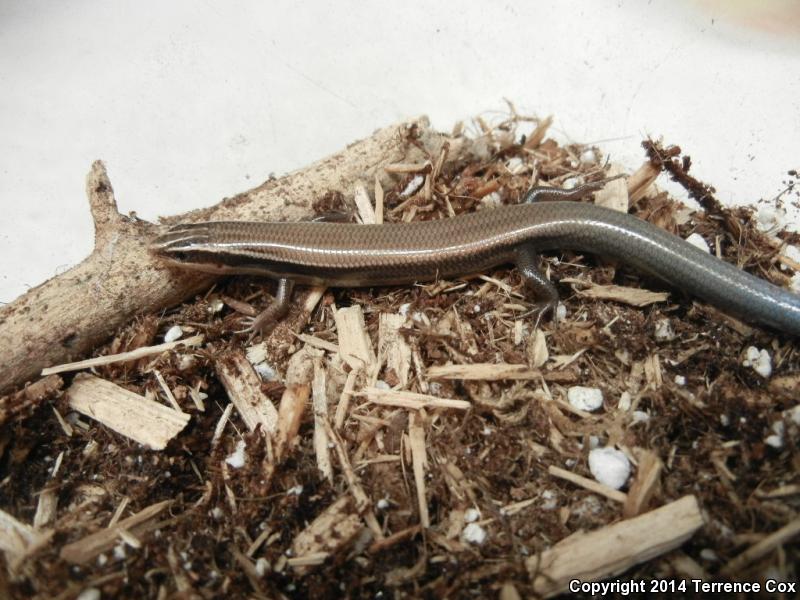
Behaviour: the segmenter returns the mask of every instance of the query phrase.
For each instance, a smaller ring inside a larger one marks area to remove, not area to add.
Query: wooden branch
[[[638,564],[677,548],[705,523],[695,496],[689,495],[640,516],[607,526],[589,533],[575,533],[539,555],[527,559],[526,564],[533,580],[534,591],[540,596],[547,598],[566,592],[571,580],[596,581],[614,576]]]
[[[95,247],[91,255],[78,265],[31,290],[13,302],[0,308],[0,354],[5,360],[0,375],[0,393],[5,393],[38,376],[43,368],[82,357],[136,315],[153,312],[177,303],[209,286],[213,280],[211,276],[166,268],[147,251],[147,243],[160,229],[157,225],[118,213],[112,188],[103,163],[97,160],[87,178],[87,192],[95,227]],[[224,200],[215,206],[164,219],[167,224],[185,221],[239,219],[244,220],[296,220],[311,213],[313,201],[331,190],[351,194],[356,180],[373,181],[376,177],[385,187],[393,184],[383,167],[396,162],[421,162],[428,157],[415,145],[406,143],[406,135],[413,126],[418,141],[434,156],[446,138],[430,130],[427,119],[423,117],[411,122],[388,127],[307,168],[278,179],[270,180],[249,191]]]

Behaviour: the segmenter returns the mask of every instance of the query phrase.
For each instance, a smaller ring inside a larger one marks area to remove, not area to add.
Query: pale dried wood
[[[110,382],[88,374],[78,374],[66,394],[71,408],[98,421],[116,432],[148,447],[157,450],[163,449],[172,438],[182,431],[190,419],[190,415],[173,409],[128,390]]]
[[[375,222],[381,225],[384,221],[383,214],[384,216],[384,191],[379,179],[376,174],[374,181],[375,212]]]
[[[362,485],[360,480],[352,466],[344,445],[338,434],[331,428],[329,423],[326,420],[325,425],[327,429],[328,436],[335,450],[344,475],[349,487],[350,492],[355,500],[356,504],[356,508],[363,517],[367,525],[376,539],[383,539],[382,529],[371,509],[372,504]]]
[[[364,184],[360,180],[354,184],[354,200],[362,224],[376,224],[376,215],[370,199],[369,194]]]
[[[509,582],[507,582],[502,585],[499,595],[499,600],[521,600],[521,595],[513,584]]]
[[[263,433],[273,436],[276,432],[278,425],[278,412],[270,400],[263,392],[261,388],[261,378],[241,350],[231,350],[216,358],[214,362],[216,372],[226,391],[229,398],[236,408],[249,430],[254,432],[260,424]]]
[[[537,369],[543,366],[549,358],[549,353],[545,336],[541,329],[537,328],[531,337],[529,337],[529,341],[526,347],[526,355],[529,366],[533,369]]]
[[[384,167],[384,172],[395,174],[405,174],[416,173],[425,171],[430,167],[430,163],[427,161],[416,163],[395,163],[389,164]]]
[[[662,170],[649,161],[646,161],[642,166],[627,179],[627,189],[630,203],[633,204],[646,195],[652,185]]]
[[[636,516],[646,510],[648,503],[660,485],[660,477],[663,466],[662,462],[654,452],[647,450],[638,453],[638,466],[636,476],[628,492],[623,509],[623,515],[627,518]]]
[[[748,566],[789,541],[800,534],[800,518],[796,518],[783,527],[772,533],[737,556],[727,563],[720,571],[720,575],[727,576],[733,576],[740,572]]]
[[[425,433],[422,421],[418,413],[412,412],[410,415],[408,428],[412,459],[412,465],[417,496],[418,505],[420,516],[420,525],[426,529],[430,527],[430,520],[427,502],[427,498],[425,480],[425,469],[427,466],[427,454],[425,444]]]
[[[0,397],[0,426],[17,415],[23,415],[34,409],[46,399],[55,396],[63,386],[63,379],[57,375],[50,375],[30,384],[15,393]]]
[[[588,490],[606,497],[617,502],[625,503],[628,495],[596,481],[579,475],[572,472],[553,465],[548,468],[549,473],[554,476],[571,482]]]
[[[710,579],[709,575],[702,566],[693,559],[681,551],[674,551],[669,560],[670,565],[675,569],[676,573],[688,578],[706,581]]]
[[[119,214],[111,184],[103,164],[96,160],[87,178],[87,193],[95,227],[95,248],[91,255],[77,266],[32,289],[16,300],[0,308],[0,353],[4,358],[4,367],[0,375],[0,392],[4,392],[38,375],[44,367],[71,360],[88,352],[137,314],[155,312],[166,306],[173,305],[209,286],[215,278],[205,274],[168,268],[148,251],[147,242],[162,229],[157,225]],[[382,169],[386,165],[399,162],[416,162],[438,152],[447,137],[431,131],[427,118],[422,118],[378,130],[368,138],[351,144],[342,151],[285,177],[270,180],[249,191],[224,200],[215,206],[165,219],[165,223],[207,220],[238,220],[273,221],[296,220],[311,215],[314,200],[333,190],[346,193],[358,179],[378,177],[386,187],[392,185],[391,176]],[[412,126],[423,149],[407,143],[402,133]]]
[[[286,381],[286,388],[281,398],[278,410],[278,423],[275,447],[275,462],[280,463],[286,455],[290,447],[296,439],[309,399],[313,374],[313,355],[308,351],[310,347],[306,346],[291,357],[287,368]]]
[[[58,498],[56,491],[57,487],[50,487],[45,489],[41,490],[38,497],[37,506],[33,521],[33,527],[39,530],[46,525],[54,521],[57,512]]]
[[[42,370],[41,375],[45,376],[56,373],[80,370],[121,362],[127,362],[158,354],[171,350],[180,346],[192,347],[199,346],[203,341],[204,335],[197,335],[184,339],[152,346],[142,347],[131,351],[115,354],[102,356],[71,363],[67,363],[46,368]]]
[[[258,572],[254,564],[250,558],[243,554],[237,549],[233,549],[232,556],[247,579],[257,598],[266,598],[267,596],[263,588],[262,581],[262,577]]]
[[[608,181],[595,195],[594,200],[595,204],[601,206],[620,212],[627,213],[629,209],[629,202],[628,187],[625,179],[621,177],[612,181]],[[622,175],[627,171],[619,164],[611,164],[605,174],[606,178],[609,178]]]
[[[354,504],[353,496],[345,494],[330,505],[310,523],[308,527],[299,533],[292,542],[291,547],[294,560],[290,559],[290,563],[300,575],[308,572],[308,567],[321,564],[328,555],[344,552],[350,545],[363,528],[363,523]]]
[[[292,567],[302,574],[306,572],[305,567],[312,567],[322,565],[330,554],[327,552],[313,552],[300,557],[290,558],[287,559],[286,564]]]
[[[363,310],[358,304],[350,307],[342,308],[335,310],[334,315],[337,331],[339,350],[343,360],[354,370],[368,370],[374,368],[377,359],[365,326]]]
[[[468,401],[446,398],[441,398],[429,395],[405,391],[398,391],[369,387],[356,394],[366,396],[370,402],[386,406],[393,406],[416,410],[420,410],[426,408],[441,408],[467,410],[471,408],[472,404]]]
[[[576,284],[581,287],[572,286],[577,295],[591,299],[610,300],[637,307],[641,307],[660,302],[666,302],[670,295],[666,292],[654,292],[641,288],[634,288],[609,284],[610,285],[600,285],[584,279],[564,278],[560,282]]]
[[[512,364],[475,363],[471,364],[461,364],[430,366],[426,369],[426,374],[429,379],[438,379],[485,380],[489,381],[509,379],[516,380],[537,380],[542,376],[542,372],[536,369],[532,369],[526,364]]]
[[[41,490],[38,497],[37,506],[33,521],[33,525],[35,529],[40,530],[46,525],[54,521],[56,516],[58,501],[57,491],[59,486],[49,483],[48,486]],[[51,480],[56,478],[64,457],[64,451],[60,452],[55,461],[49,477]]]
[[[349,410],[349,404],[354,392],[355,386],[359,371],[351,370],[348,374],[335,412],[334,427],[338,432],[343,426]]]
[[[148,528],[146,523],[172,504],[173,500],[166,500],[161,502],[151,505],[111,527],[103,529],[77,541],[64,546],[60,552],[60,557],[68,562],[75,564],[83,564],[94,558],[102,552],[109,550],[116,544],[121,532],[125,531],[137,536],[142,535]]]
[[[318,337],[307,334],[296,334],[297,339],[313,347],[325,350],[334,354],[339,353],[339,345],[329,342]]]
[[[788,484],[786,485],[779,486],[771,490],[756,490],[755,495],[760,498],[780,498],[800,495],[800,484]]]
[[[677,548],[696,532],[705,523],[696,498],[689,495],[648,513],[587,533],[575,533],[539,555],[525,560],[533,581],[534,592],[548,599],[566,591],[570,580],[595,581],[612,577],[627,570],[631,567]]]
[[[657,354],[650,354],[644,362],[644,373],[648,388],[654,390],[660,389],[663,384],[663,380],[662,371],[659,358]]]
[[[211,442],[212,449],[218,445],[231,414],[234,408],[234,403],[229,402],[223,411],[215,427]]]
[[[266,528],[257,536],[246,550],[245,555],[252,558],[255,553],[268,538],[273,534],[273,530]]]
[[[317,357],[314,361],[314,374],[311,386],[312,396],[312,403],[314,418],[314,427],[313,442],[318,469],[329,482],[333,484],[333,472],[329,448],[330,441],[327,434],[326,427],[328,420],[328,406],[326,390],[327,378],[325,369],[322,365],[321,358]]]
[[[800,374],[789,374],[785,375],[779,375],[771,377],[768,383],[768,388],[771,392],[783,395],[790,399],[797,399],[797,393],[800,388]],[[795,408],[795,410],[800,410],[800,408]]]
[[[171,570],[172,580],[179,595],[191,596],[193,589],[192,583],[180,560],[173,544],[169,544],[166,553],[167,562]]]
[[[197,388],[193,387],[189,387],[188,390],[189,395],[198,411],[205,412],[204,398],[207,398],[207,395],[199,390],[199,383]]]
[[[385,550],[401,542],[412,538],[423,530],[420,525],[415,525],[396,532],[382,539],[377,540],[372,543],[367,550],[369,554],[376,554]]]
[[[108,527],[112,527],[118,523],[122,516],[130,501],[130,497],[124,497],[115,510],[113,515],[109,522]]]
[[[20,521],[5,511],[0,510],[0,552],[4,553],[11,572],[15,572],[23,562],[41,548],[48,544],[54,533],[54,530],[38,530]]]
[[[411,348],[399,331],[406,321],[406,317],[400,314],[382,313],[379,318],[378,343],[378,363],[394,371],[400,387],[404,388],[408,385],[411,362]]]
[[[179,411],[183,411],[182,410],[175,397],[159,370],[154,369],[154,374],[168,401],[175,411]]]
[[[540,119],[536,127],[525,142],[524,147],[527,149],[533,149],[537,148],[545,138],[547,131],[553,122],[553,116],[548,116],[543,119]]]

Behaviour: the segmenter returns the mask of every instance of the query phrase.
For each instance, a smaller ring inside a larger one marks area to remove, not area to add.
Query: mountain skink
[[[598,184],[588,184],[571,190],[537,187],[528,192],[523,203],[443,219],[421,222],[372,225],[314,222],[206,222],[175,225],[151,244],[152,252],[181,267],[222,274],[259,274],[279,280],[275,302],[251,322],[252,330],[264,332],[286,313],[294,283],[342,286],[370,286],[403,284],[476,273],[504,263],[515,263],[542,313],[554,306],[559,298],[554,286],[539,270],[539,250],[568,249],[615,257],[725,311],[800,337],[800,297],[723,261],[673,235],[637,217],[590,204],[571,201],[598,189]]]

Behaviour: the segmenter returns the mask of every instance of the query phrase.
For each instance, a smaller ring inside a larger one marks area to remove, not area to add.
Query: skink
[[[264,332],[287,311],[294,283],[346,286],[369,286],[403,284],[482,272],[500,264],[514,263],[520,271],[527,291],[544,311],[553,307],[559,298],[555,288],[538,269],[540,250],[569,249],[615,257],[729,313],[800,337],[800,297],[724,262],[677,237],[637,217],[590,204],[573,201],[599,188],[598,184],[589,184],[572,190],[536,187],[527,193],[523,203],[454,217],[422,222],[373,225],[315,222],[207,222],[176,225],[152,243],[151,250],[173,264],[206,272],[263,275],[279,280],[275,303],[251,322],[251,328]]]

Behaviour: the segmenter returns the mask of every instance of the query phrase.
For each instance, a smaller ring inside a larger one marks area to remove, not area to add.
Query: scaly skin
[[[570,249],[614,257],[733,314],[796,336],[800,335],[800,296],[755,277],[636,217],[587,203],[557,201],[528,203],[485,210],[456,217],[424,222],[372,225],[308,222],[273,223],[243,222],[213,222],[178,225],[152,243],[153,252],[182,267],[222,273],[258,274],[303,283],[343,286],[363,286],[404,284],[481,272],[503,263],[516,263],[528,279],[529,289],[545,294],[547,305],[553,305],[553,287],[543,278],[537,278],[533,264],[539,250]],[[573,198],[596,188],[590,184],[574,192],[534,187],[527,197],[534,200],[537,194]]]

